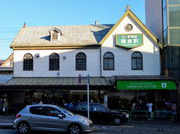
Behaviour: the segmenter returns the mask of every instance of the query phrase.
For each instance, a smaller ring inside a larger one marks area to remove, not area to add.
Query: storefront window
[[[175,5],[179,4],[180,6],[180,0],[168,0],[168,4],[171,5]]]
[[[180,39],[179,38],[180,32],[180,28],[176,29],[169,29],[170,43],[170,45],[175,45],[180,44]]]
[[[172,27],[180,27],[180,22],[179,24],[180,20],[180,6],[170,6],[169,9],[169,26]]]

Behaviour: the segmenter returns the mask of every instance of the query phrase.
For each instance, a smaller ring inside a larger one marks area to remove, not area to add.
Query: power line
[[[11,40],[15,38],[0,38],[0,42],[2,40]]]
[[[21,28],[0,28],[1,29],[8,29],[19,30]]]

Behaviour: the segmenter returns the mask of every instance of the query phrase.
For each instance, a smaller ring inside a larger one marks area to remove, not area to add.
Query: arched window
[[[83,53],[81,52],[77,54],[76,57],[76,70],[86,70],[86,55]]]
[[[114,70],[114,57],[113,53],[109,52],[106,52],[103,57],[103,69],[106,70]]]
[[[52,53],[49,57],[49,70],[59,70],[59,55],[56,53]]]
[[[32,71],[33,69],[33,58],[32,54],[28,53],[24,55],[23,60],[23,70],[28,71]]]
[[[143,68],[143,58],[141,53],[139,52],[134,52],[133,54],[132,52],[131,59],[131,66],[132,70],[142,70]]]

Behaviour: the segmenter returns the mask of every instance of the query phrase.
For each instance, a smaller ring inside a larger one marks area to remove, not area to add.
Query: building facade
[[[97,101],[105,103],[111,108],[122,109],[119,104],[122,99],[127,102],[125,109],[129,109],[131,106],[129,105],[134,98],[138,99],[139,97],[153,101],[160,101],[165,97],[169,99],[172,98],[171,91],[177,88],[174,80],[164,76],[161,76],[161,59],[160,52],[163,48],[163,44],[158,39],[138,18],[129,8],[116,24],[100,25],[101,24],[76,26],[53,26],[25,27],[21,28],[18,34],[10,46],[13,50],[14,58],[14,67],[13,78],[6,83],[1,87],[12,92],[13,102],[19,103],[24,101],[26,103],[32,103],[33,98],[43,99],[46,101],[50,102],[49,98],[64,99],[68,101],[74,99],[78,99],[82,101],[86,101],[87,75],[90,75],[90,98]]]
[[[180,29],[180,25],[179,21],[180,17],[180,0],[146,0],[146,24],[163,42],[165,46],[164,51],[164,58],[163,67],[164,73],[168,76],[173,77],[179,81],[180,79],[180,41],[179,37]],[[180,87],[179,85],[179,90],[177,98],[177,102],[179,106],[180,103],[180,94],[179,96],[180,91]]]

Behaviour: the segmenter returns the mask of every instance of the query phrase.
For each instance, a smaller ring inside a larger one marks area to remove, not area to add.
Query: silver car
[[[27,106],[16,115],[16,118],[14,122],[13,127],[17,129],[20,134],[25,134],[29,132],[31,130],[50,131],[64,132],[68,132],[71,134],[78,134],[82,132],[91,132],[93,129],[92,121],[89,119],[83,116],[75,114],[67,110],[55,105],[42,104],[40,105],[29,105]]]

